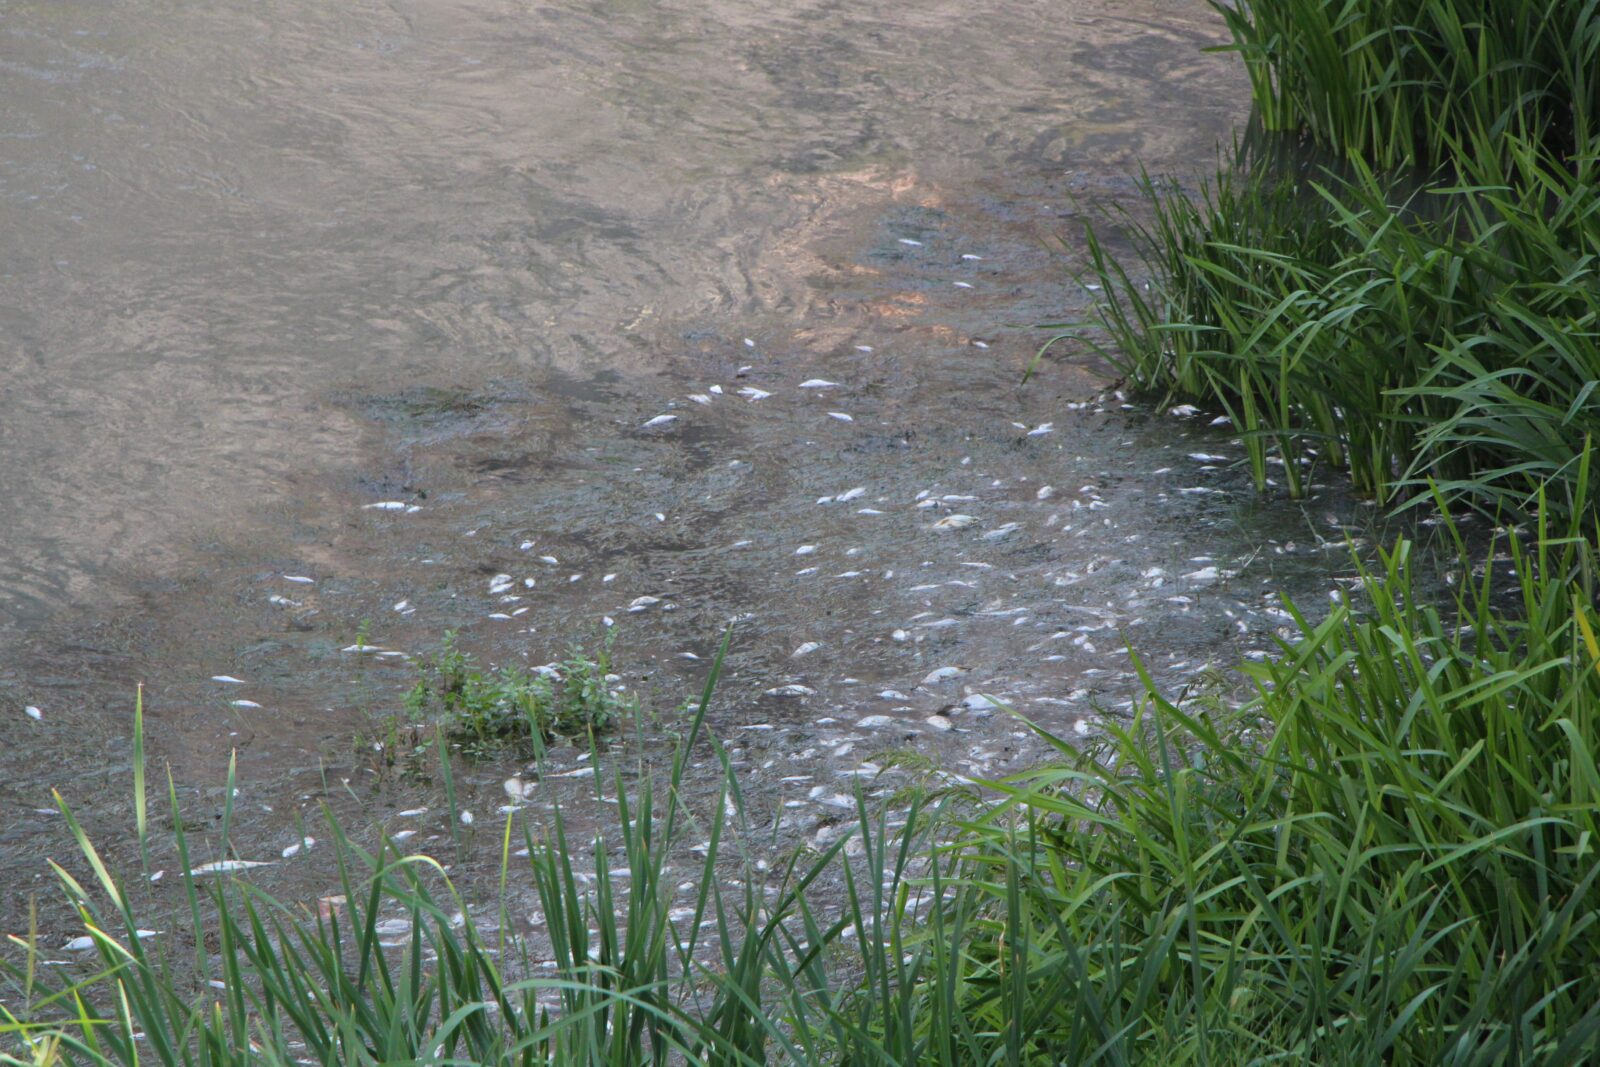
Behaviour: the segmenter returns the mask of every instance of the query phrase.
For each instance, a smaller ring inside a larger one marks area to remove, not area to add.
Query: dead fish
[[[1188,458],[1202,463],[1221,462],[1225,462],[1230,458],[1222,455],[1214,455],[1201,452],[1189,454]]]
[[[401,613],[405,613],[410,607],[409,600],[403,599],[392,606],[392,610]]]
[[[1054,427],[1052,422],[1046,422],[1037,426],[1028,432],[1027,436],[1039,436],[1053,432]]]
[[[362,506],[364,510],[403,511],[409,506],[403,501],[383,501]]]
[[[984,257],[974,254],[962,254],[960,259],[967,261],[980,261]]]
[[[303,851],[308,851],[315,846],[315,839],[311,837],[303,837],[299,842],[291,844],[283,849],[281,854],[284,859],[291,858]]]
[[[933,524],[933,529],[944,530],[959,530],[971,526],[977,521],[975,517],[967,514],[957,513],[944,517]]]
[[[1180,404],[1172,407],[1167,410],[1167,414],[1176,417],[1190,417],[1199,413],[1199,409],[1193,405],[1187,404]]]
[[[986,532],[982,535],[982,539],[986,541],[992,541],[1002,539],[1011,535],[1021,528],[1019,523],[1011,522]]]
[[[646,595],[638,597],[630,603],[628,610],[631,612],[641,612],[656,604],[660,603],[660,598]]]
[[[722,395],[724,391],[720,385],[711,385],[708,390],[709,393],[717,395]]]
[[[298,575],[282,575],[283,579],[290,582],[305,584],[314,584],[315,580],[311,577]]]
[[[292,599],[273,594],[268,596],[269,603],[279,606],[294,607],[301,606],[301,602],[290,600]]]
[[[231,706],[250,709],[258,709],[263,706],[258,703],[244,699],[237,699],[229,702]]]
[[[857,345],[854,346],[856,350],[865,353],[871,353],[874,351],[873,346],[867,345]]]
[[[425,807],[408,809],[396,813],[396,817],[407,818],[419,817],[427,813],[429,809]]]
[[[798,556],[802,556],[815,553],[816,549],[816,545],[805,544],[800,546],[796,549],[794,554]]]
[[[23,709],[25,714],[36,721],[42,721],[42,712],[40,708],[36,706],[27,706]]]
[[[270,865],[273,861],[220,860],[203,864],[190,870],[191,875],[197,876],[232,873],[253,868]]]
[[[365,644],[352,644],[354,645],[344,646],[340,651],[345,652],[359,654],[374,654],[383,651],[376,646]]]
[[[1003,706],[1003,702],[990,694],[980,693],[969,693],[958,702],[956,707],[963,711],[971,713],[978,712],[991,712],[997,706]]]
[[[490,595],[498,595],[507,591],[514,586],[514,577],[507,573],[496,574],[490,581],[488,589]]]
[[[799,658],[809,654],[823,647],[819,642],[809,641],[802,644],[795,649],[790,658]]]
[[[705,405],[712,403],[711,397],[706,394],[697,394],[689,394],[688,399],[698,404]]]
[[[972,342],[973,346],[983,349],[988,349],[990,346],[985,342],[976,340]]]
[[[755,388],[747,385],[739,390],[739,395],[747,397],[752,402],[761,400],[771,396],[770,392]]]
[[[957,281],[952,284],[956,287],[966,289],[973,289],[973,284],[962,281]]]
[[[922,247],[924,242],[908,238],[899,238],[899,243],[911,247]]]
[[[819,378],[814,378],[801,382],[798,387],[808,389],[817,389],[837,387],[838,383]]]
[[[1215,581],[1219,576],[1219,572],[1217,567],[1213,566],[1207,566],[1185,574],[1182,576],[1186,579],[1196,581]]]
[[[1041,500],[1046,500],[1054,495],[1054,488],[1048,484],[1040,487],[1036,492],[1036,499]]]
[[[551,555],[543,555],[537,558],[545,564],[553,566],[559,565],[559,561],[558,558]]]
[[[664,414],[654,417],[643,424],[643,428],[652,428],[665,425],[677,420],[678,416],[669,414]]]
[[[747,337],[742,340],[745,347],[752,349],[756,347],[756,343],[754,339]]]
[[[839,421],[850,423],[854,421],[852,416],[843,412],[827,412],[828,416]]]
[[[773,688],[765,691],[765,695],[776,697],[803,697],[815,695],[815,690],[807,686],[799,684],[790,684]]]
[[[835,498],[839,502],[847,502],[858,498],[864,495],[866,491],[863,487],[855,487],[840,494]]]
[[[904,629],[897,629],[892,632],[891,637],[895,642],[900,643],[908,641],[910,637],[909,633]]]

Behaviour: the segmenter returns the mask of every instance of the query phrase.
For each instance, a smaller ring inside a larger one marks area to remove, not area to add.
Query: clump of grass
[[[609,731],[630,706],[613,684],[611,637],[604,638],[592,655],[576,645],[559,664],[530,671],[515,667],[484,670],[472,656],[459,649],[454,632],[447,634],[440,652],[420,665],[421,676],[406,698],[407,711],[414,717],[435,718],[449,740],[474,756],[507,746],[538,747],[556,737],[584,738]]]
[[[1293,132],[1337,156],[1361,159],[1380,169],[1430,168],[1456,158],[1455,146],[1483,133],[1485,150],[1496,153],[1502,138],[1517,137],[1561,158],[1583,145],[1600,116],[1600,5],[1596,0],[1248,0],[1235,3],[1212,0],[1228,26],[1249,74],[1258,116],[1267,130]]]
[[[1411,545],[1401,542],[1324,621],[1295,613],[1299,632],[1272,660],[1243,667],[1255,694],[1239,708],[1213,700],[1174,702],[1152,691],[1133,724],[1110,728],[1100,749],[1080,754],[1060,741],[1061,763],[999,784],[1007,799],[975,821],[964,846],[974,865],[967,877],[991,900],[968,946],[965,986],[975,1006],[1023,981],[1031,1004],[1056,999],[1062,1007],[1031,1017],[1024,1061],[1403,1064],[1578,1064],[1600,1054],[1600,677],[1594,598],[1599,556],[1584,527],[1506,540],[1500,563],[1467,580],[1452,611],[1439,612],[1413,590]],[[1515,619],[1501,614],[1508,598],[1522,609]]]
[[[1529,512],[1542,487],[1563,507],[1593,511],[1595,499],[1575,496],[1581,455],[1600,429],[1600,406],[1592,402],[1600,376],[1600,197],[1595,181],[1600,155],[1585,155],[1575,168],[1553,165],[1534,147],[1511,137],[1497,147],[1511,157],[1508,171],[1487,149],[1466,165],[1464,181],[1403,186],[1356,163],[1342,177],[1326,170],[1314,178],[1266,167],[1224,174],[1195,199],[1166,184],[1146,183],[1153,222],[1135,230],[1150,283],[1146,289],[1090,235],[1092,266],[1113,297],[1100,308],[1109,353],[1137,388],[1207,401],[1224,409],[1242,434],[1257,486],[1275,483],[1300,496],[1312,460],[1346,470],[1357,489],[1388,505],[1416,497],[1436,482],[1448,497],[1491,512]]]

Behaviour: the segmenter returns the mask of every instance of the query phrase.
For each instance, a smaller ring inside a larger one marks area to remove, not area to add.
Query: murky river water
[[[797,826],[885,752],[914,752],[958,774],[1003,773],[1038,750],[975,695],[991,693],[1060,731],[1088,730],[1132,696],[1128,641],[1175,685],[1271,642],[1276,588],[1320,599],[1342,563],[1349,506],[1329,496],[1293,506],[1258,501],[1232,466],[1240,451],[1209,418],[1135,409],[1107,390],[1106,368],[1067,348],[1025,387],[1018,378],[1044,336],[1026,325],[1080,314],[1097,296],[1076,283],[1084,205],[1130,202],[1139,162],[1158,172],[1206,165],[1247,104],[1230,58],[1200,53],[1222,29],[1202,2],[1061,0],[774,2],[222,1],[188,3],[0,3],[0,346],[0,929],[11,930],[61,836],[48,791],[59,787],[109,833],[125,826],[133,684],[144,680],[152,747],[204,810],[238,750],[242,851],[279,849],[296,814],[337,792],[374,820],[418,800],[375,774],[352,738],[393,710],[413,673],[406,660],[341,653],[360,629],[384,650],[426,652],[452,627],[486,661],[541,663],[612,623],[624,682],[666,710],[699,686],[722,627],[739,620],[713,724]],[[488,767],[463,787],[491,807],[505,768]]]

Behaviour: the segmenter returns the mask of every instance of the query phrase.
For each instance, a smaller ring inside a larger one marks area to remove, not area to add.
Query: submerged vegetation
[[[1378,500],[1436,511],[1452,602],[1424,595],[1414,543],[1396,542],[1325,615],[1297,610],[1277,650],[1208,695],[1162,693],[1148,674],[1132,718],[1085,745],[1042,734],[1059,755],[1052,764],[893,814],[857,798],[854,825],[820,850],[760,861],[733,761],[704,726],[721,660],[662,778],[615,776],[612,840],[572,838],[556,808],[542,833],[506,815],[498,905],[460,900],[440,864],[386,842],[366,852],[332,826],[343,892],[313,910],[239,882],[197,882],[174,801],[172,843],[147,840],[141,737],[135,740],[140,851],[177,855],[198,945],[192,962],[169,950],[63,804],[88,875],[56,869],[96,961],[57,967],[34,935],[0,952],[0,1064],[440,1064],[1074,1064],[1570,1065],[1600,1058],[1600,553],[1593,455],[1600,362],[1600,196],[1594,193],[1600,0],[1482,5],[1461,0],[1256,0],[1223,9],[1251,75],[1262,122],[1328,153],[1328,166],[1244,159],[1196,198],[1154,181],[1142,248],[1152,288],[1091,238],[1094,265],[1113,298],[1102,309],[1108,347],[1140,387],[1222,406],[1247,444],[1256,481],[1305,493],[1315,464],[1333,464]],[[625,709],[609,678],[609,648],[547,674],[483,670],[447,641],[409,702],[468,754],[606,729]],[[1505,522],[1491,543],[1467,543],[1449,517],[1464,502]],[[708,810],[690,810],[682,778],[697,758],[723,775]]]

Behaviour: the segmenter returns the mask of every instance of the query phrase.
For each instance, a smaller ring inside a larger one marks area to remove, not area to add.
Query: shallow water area
[[[1224,58],[1201,53],[1223,30],[1203,3],[936,4],[340,4],[168,5],[149,17],[48,4],[0,13],[0,74],[15,105],[0,141],[0,210],[17,250],[0,284],[10,355],[1,369],[0,694],[0,930],[20,929],[28,892],[49,887],[44,851],[64,849],[49,790],[59,788],[118,860],[129,852],[132,691],[143,680],[152,765],[170,764],[203,860],[211,861],[229,755],[239,766],[231,839],[239,858],[274,861],[250,876],[306,900],[329,891],[322,849],[281,856],[327,803],[363,838],[413,828],[419,848],[450,841],[437,786],[389,769],[372,746],[447,629],[485,663],[535,665],[612,630],[620,681],[654,713],[642,752],[657,753],[732,625],[727,667],[710,715],[777,843],[815,842],[846,813],[856,783],[887,797],[919,773],[975,779],[1019,770],[1044,751],[1012,711],[1065,736],[1088,735],[1135,696],[1130,643],[1165,686],[1207,685],[1286,622],[1275,591],[1319,601],[1349,572],[1346,535],[1365,536],[1362,510],[1331,489],[1291,505],[1254,496],[1228,429],[1207,413],[1140,408],[1116,392],[1103,363],[1065,346],[1018,384],[1045,337],[1027,324],[1082,315],[1099,296],[1076,282],[1084,205],[1130,202],[1139,161],[1156,171],[1204,166],[1244,109],[1245,89]],[[513,760],[461,768],[461,804],[492,825]],[[584,796],[585,752],[552,753],[551,795]],[[494,832],[483,830],[459,868],[493,867]]]

